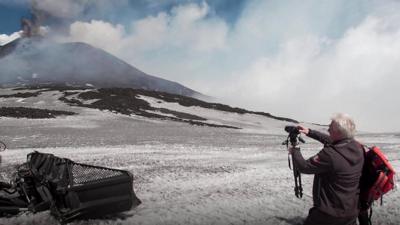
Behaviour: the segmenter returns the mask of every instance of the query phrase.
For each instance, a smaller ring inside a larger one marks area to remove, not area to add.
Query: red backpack
[[[395,187],[395,183],[394,179],[395,175],[395,170],[389,162],[387,158],[380,149],[376,146],[368,147],[363,144],[364,154],[364,163],[362,175],[360,181],[360,201],[362,210],[366,210],[371,207],[372,203],[376,200],[381,199],[381,205],[383,195],[390,191]]]
[[[375,200],[381,199],[381,206],[382,202],[383,195],[395,188],[395,171],[389,162],[387,158],[377,146],[368,147],[360,143],[358,144],[363,148],[364,154],[364,163],[359,185],[360,185],[360,196],[359,194],[360,212],[358,218],[360,225],[371,225],[372,209],[372,205]],[[344,157],[344,156],[331,145],[334,150]]]

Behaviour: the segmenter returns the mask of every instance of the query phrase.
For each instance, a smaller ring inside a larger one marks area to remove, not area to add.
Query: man
[[[309,214],[303,225],[355,225],[359,210],[359,181],[361,176],[364,160],[362,147],[354,140],[355,128],[354,122],[347,114],[337,114],[333,116],[328,131],[330,136],[302,126],[298,126],[300,132],[324,144],[323,149],[317,154],[307,160],[304,159],[300,151],[296,148],[290,149],[294,161],[300,173],[309,174],[314,174],[313,191],[313,207],[309,210]]]

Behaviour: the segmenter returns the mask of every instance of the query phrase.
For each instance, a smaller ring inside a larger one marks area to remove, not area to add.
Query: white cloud
[[[95,20],[88,22],[74,22],[70,27],[70,32],[69,36],[63,41],[74,41],[85,42],[94,45],[94,46],[105,50],[113,54],[119,55],[122,47],[121,44],[123,41],[125,33],[125,28],[121,25],[114,25],[106,22]]]
[[[172,11],[171,19],[169,25],[169,39],[176,47],[189,47],[197,51],[207,51],[224,48],[227,31],[227,25],[221,19],[207,19],[206,17],[209,12],[209,7],[204,1],[201,6],[194,4],[190,4],[176,7]]]
[[[400,110],[396,103],[400,101],[397,89],[400,85],[398,74],[400,70],[400,23],[391,15],[377,17],[367,17],[359,26],[349,29],[341,39],[331,41],[319,36],[297,37],[287,40],[280,48],[277,55],[259,58],[239,72],[241,75],[227,82],[234,84],[228,92],[220,91],[214,92],[223,99],[227,99],[230,102],[279,114],[309,121],[327,123],[331,114],[342,111],[352,114],[359,123],[360,130],[399,130],[396,123]]]
[[[216,18],[209,19],[207,16],[209,12],[209,7],[205,2],[200,5],[194,4],[186,4],[173,8],[170,14],[160,13],[156,16],[152,16],[136,21],[132,25],[132,34],[130,37],[130,43],[133,47],[145,50],[153,50],[157,48],[176,48],[181,51],[202,51],[207,52],[224,48],[228,29],[226,23],[220,19]]]
[[[169,21],[168,15],[164,13],[161,13],[156,16],[140,20],[132,24],[132,35],[127,38],[130,45],[136,50],[140,50],[144,51],[149,50],[158,49],[162,47],[167,44],[168,44],[167,40],[168,32],[168,19]]]
[[[169,12],[163,12],[132,22],[131,26],[114,25],[103,21],[77,22],[71,25],[69,40],[83,41],[108,51],[122,58],[145,72],[182,83],[205,94],[218,97],[223,102],[302,120],[327,124],[332,112],[346,112],[352,114],[362,130],[399,130],[395,123],[400,112],[397,89],[400,85],[398,73],[400,69],[400,20],[397,13],[400,6],[391,1],[390,7],[372,7],[374,11],[368,16],[353,23],[334,35],[326,35],[338,28],[334,26],[341,11],[336,3],[322,4],[314,10],[310,2],[299,8],[297,4],[284,7],[277,7],[268,1],[251,1],[234,27],[229,30],[227,24],[221,19],[211,15],[207,3],[179,5]],[[324,16],[318,21],[315,16]]]
[[[206,19],[209,9],[206,3],[201,4],[203,5],[191,4],[180,6],[173,9],[171,14],[167,14],[162,12],[155,16],[150,16],[132,23],[132,26],[127,29],[121,25],[114,25],[107,22],[93,20],[90,22],[76,22],[71,25],[68,40],[83,41],[106,50],[110,50],[110,45],[123,45],[125,50],[129,48],[134,50],[136,55],[138,51],[148,51],[160,48],[176,48],[180,50],[191,51],[212,51],[216,49],[224,48],[228,27],[222,20],[216,19]],[[127,53],[122,52],[118,52],[114,50],[113,53],[122,56]],[[130,29],[130,32],[125,31]]]
[[[21,31],[17,31],[19,32],[15,32],[9,35],[5,34],[0,34],[0,46],[4,45],[20,37],[21,33]]]

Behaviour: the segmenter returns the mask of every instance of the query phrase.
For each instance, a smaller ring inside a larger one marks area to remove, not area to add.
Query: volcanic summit
[[[102,50],[85,43],[76,42],[64,43],[57,43],[40,36],[24,36],[0,47],[0,86],[20,86],[57,85],[80,86],[89,86],[97,88],[110,88],[114,87],[123,88],[132,88],[166,92],[176,94],[187,96],[200,96],[201,94],[178,83],[147,74],[134,67],[120,59]]]

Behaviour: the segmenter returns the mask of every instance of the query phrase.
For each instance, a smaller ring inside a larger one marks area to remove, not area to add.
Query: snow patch
[[[165,108],[170,110],[192,114],[205,118],[209,124],[210,123],[221,125],[228,125],[242,128],[240,132],[251,133],[265,133],[274,134],[281,133],[285,125],[294,124],[289,122],[281,121],[275,119],[260,115],[245,113],[247,114],[242,114],[231,112],[222,111],[214,109],[205,108],[196,106],[185,107],[175,102],[166,102],[160,99],[147,96],[141,95],[137,97],[148,102],[152,107],[159,108]]]
[[[17,103],[24,103],[25,98],[20,98],[15,101]]]

